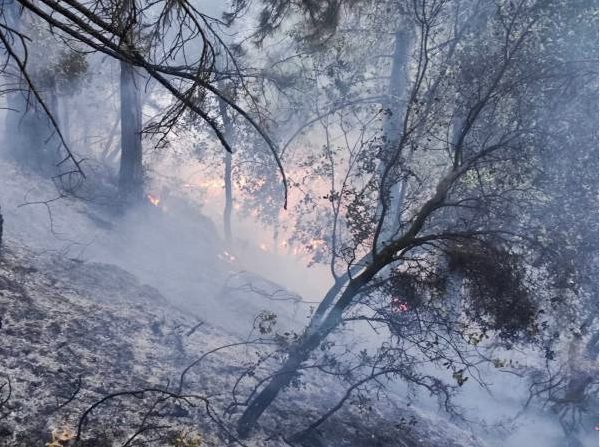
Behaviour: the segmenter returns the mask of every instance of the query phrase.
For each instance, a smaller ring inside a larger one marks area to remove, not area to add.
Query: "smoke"
[[[116,62],[94,55],[88,58],[89,66],[83,80],[79,79],[58,95],[56,111],[68,141],[79,158],[86,158],[83,167],[90,177],[76,197],[63,196],[49,176],[34,172],[5,149],[0,165],[0,204],[4,218],[4,239],[6,244],[24,244],[36,250],[40,255],[55,254],[88,262],[114,264],[136,275],[141,281],[158,289],[173,306],[243,338],[256,329],[255,317],[265,309],[277,314],[278,330],[303,329],[311,310],[333,283],[329,267],[323,264],[308,265],[314,249],[290,237],[295,220],[293,206],[300,196],[291,195],[292,205],[287,212],[274,211],[282,231],[274,238],[274,226],[234,211],[232,242],[224,241],[222,227],[224,201],[222,152],[207,129],[188,122],[163,150],[154,150],[152,136],[146,137],[146,180],[147,201],[123,212],[116,205],[116,176],[119,159],[119,112]],[[514,421],[526,398],[529,384],[523,377],[484,367],[488,390],[471,381],[462,388],[457,402],[474,423],[468,427],[494,447],[545,447],[564,445],[564,434],[555,414],[535,403],[524,414]],[[569,159],[559,162],[569,165],[569,175],[553,187],[562,192],[556,206],[575,207],[584,191],[577,185],[582,164]],[[165,95],[149,82],[139,86],[144,92],[143,120],[149,122],[158,115],[168,102]],[[288,170],[299,169],[291,177],[300,182],[304,171],[291,165],[327,141],[321,132],[307,130],[304,140],[308,143],[286,159]],[[295,118],[277,130],[279,139],[284,142],[295,136],[302,122],[298,115],[313,116],[308,104],[300,104]],[[219,18],[224,11],[224,3],[206,0],[200,3],[201,11]],[[238,204],[246,200],[265,201],[273,197],[250,197],[240,186],[234,186],[234,199]],[[371,328],[365,325],[354,335],[367,345],[377,339]],[[581,441],[584,446],[596,445],[597,435],[593,427],[584,427]],[[27,126],[4,129],[2,147],[11,147],[9,134],[23,135]],[[437,402],[420,392],[418,405],[432,412],[438,412]],[[295,49],[289,44],[269,51],[281,58],[292,57]],[[5,110],[0,115],[0,122],[17,122],[13,111]],[[403,398],[410,394],[404,384],[391,385],[395,393]],[[551,222],[547,225],[561,231],[573,221]],[[538,119],[554,121],[561,111],[549,111]],[[550,153],[547,164],[561,168]],[[579,246],[597,244],[586,236]],[[361,58],[360,54],[342,54],[350,60]],[[528,352],[526,357],[537,360],[540,354]],[[581,131],[596,136],[585,125]],[[250,48],[251,54],[262,55],[258,49]],[[358,138],[357,132],[349,132],[350,138]],[[322,195],[331,192],[323,184]]]

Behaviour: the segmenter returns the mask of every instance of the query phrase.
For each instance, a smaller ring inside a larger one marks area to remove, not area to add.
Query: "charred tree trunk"
[[[143,194],[142,144],[141,137],[142,123],[141,104],[139,92],[136,83],[136,70],[132,65],[120,61],[120,89],[121,119],[121,157],[119,175],[119,192],[122,199],[127,202],[132,202],[140,199]]]

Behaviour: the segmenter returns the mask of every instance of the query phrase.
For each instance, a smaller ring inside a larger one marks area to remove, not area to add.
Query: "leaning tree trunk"
[[[309,357],[312,351],[341,323],[343,310],[349,305],[359,292],[363,284],[369,281],[378,269],[371,263],[369,268],[359,276],[350,281],[340,279],[331,287],[313,316],[304,335],[297,345],[290,351],[287,360],[268,383],[249,404],[238,422],[238,433],[242,436],[246,436],[259,418],[284,387],[288,386],[301,366]],[[405,96],[408,73],[407,72],[408,60],[412,39],[411,30],[399,30],[395,36],[395,46],[389,85],[389,99],[386,105],[389,111],[383,130],[385,143],[383,166],[392,155],[392,151],[397,150],[397,146],[402,134],[403,100]],[[399,182],[392,186],[390,193],[393,210],[387,214],[395,217],[400,207],[402,189]],[[332,308],[333,302],[346,284],[349,284]],[[393,227],[393,223],[389,221],[388,226]],[[330,307],[330,312],[325,316]]]
[[[381,268],[380,264],[371,263],[365,271],[349,282],[347,287],[329,313],[320,324],[311,323],[305,333],[296,345],[290,350],[286,361],[272,377],[267,384],[252,400],[238,421],[237,429],[240,436],[245,437],[255,425],[258,419],[274,400],[282,389],[290,384],[302,364],[309,359],[310,355],[333,330],[339,326],[342,321],[343,311],[349,306],[365,284],[369,282],[372,278]]]
[[[238,431],[241,436],[246,436],[255,424],[258,419],[273,401],[281,390],[289,384],[302,364],[327,336],[342,323],[343,312],[351,306],[365,285],[369,284],[374,277],[395,260],[396,254],[411,246],[429,217],[445,200],[450,186],[465,171],[453,169],[445,176],[439,182],[432,197],[424,203],[416,214],[411,225],[404,233],[371,257],[360,274],[352,278],[331,309],[322,319],[320,323],[314,321],[320,317],[315,315],[297,344],[289,350],[288,358],[278,372],[274,374],[267,384],[251,401],[238,422]],[[335,295],[335,288],[341,286],[336,283],[330,292]]]
[[[257,395],[250,403],[238,421],[237,432],[242,437],[246,437],[255,425],[257,421],[263,413],[275,399],[281,390],[290,384],[303,362],[307,360],[309,355],[312,350],[309,347],[308,340],[290,353],[287,360],[263,389]]]
[[[387,102],[381,106],[389,111],[384,120],[383,131],[384,142],[386,146],[384,150],[386,159],[392,151],[396,150],[402,134],[402,128],[405,106],[408,75],[408,62],[410,50],[413,42],[412,33],[409,29],[401,29],[394,34],[394,49],[388,91]],[[311,323],[311,327],[320,323],[322,318],[344,286],[348,283],[350,277],[345,275],[337,279],[317,308]],[[405,196],[406,182],[401,182],[394,185],[391,189],[391,200],[393,209],[387,214],[397,220],[400,216],[400,209]],[[369,260],[370,256],[364,256],[351,270],[353,274],[360,269],[363,264]],[[395,229],[393,223],[389,223],[387,233],[392,234]],[[380,163],[379,170],[383,170],[384,163]]]
[[[142,144],[141,137],[142,123],[141,104],[139,92],[136,85],[136,69],[131,65],[122,61],[120,65],[120,93],[121,115],[121,156],[119,176],[119,192],[122,199],[126,202],[132,202],[141,198],[143,194]]]

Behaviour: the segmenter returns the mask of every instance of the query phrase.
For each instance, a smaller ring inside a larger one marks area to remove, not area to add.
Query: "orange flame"
[[[160,198],[157,197],[151,194],[148,194],[147,197],[148,200],[152,205],[157,206],[158,206],[160,202]]]

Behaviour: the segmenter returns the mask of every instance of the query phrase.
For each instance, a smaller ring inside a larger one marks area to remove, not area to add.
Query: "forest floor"
[[[5,224],[5,238],[0,268],[0,446],[74,445],[73,438],[79,430],[83,446],[216,446],[232,445],[288,447],[290,438],[332,407],[344,395],[344,387],[332,377],[304,372],[298,385],[285,390],[263,417],[250,440],[237,440],[234,427],[244,400],[261,375],[274,368],[275,359],[257,361],[271,348],[256,329],[256,316],[266,309],[277,315],[277,331],[298,331],[305,323],[309,305],[283,287],[244,270],[225,247],[209,219],[181,201],[173,200],[163,208],[147,206],[127,215],[116,215],[99,200],[57,199],[53,183],[27,173],[1,160],[2,181],[0,195]],[[392,393],[371,404],[354,398],[320,427],[320,433],[302,444],[307,447],[484,447],[483,443],[439,414],[423,409]]]
[[[140,283],[135,276],[114,265],[85,262],[57,256],[35,253],[9,240],[0,263],[0,302],[2,343],[0,347],[0,370],[5,384],[10,379],[10,396],[0,410],[0,445],[39,446],[62,434],[66,439],[75,436],[85,410],[113,393],[126,392],[102,403],[83,420],[81,438],[87,446],[120,445],[192,446],[194,437],[201,436],[204,446],[235,445],[233,423],[223,411],[232,399],[231,390],[247,363],[239,359],[253,357],[252,347],[244,345],[221,350],[205,357],[186,374],[183,389],[179,389],[182,371],[209,351],[241,340],[172,307],[156,289]],[[322,439],[305,445],[340,446],[463,447],[484,445],[469,434],[438,417],[414,409],[393,407],[389,402],[365,412],[351,406],[339,412],[322,427]],[[334,395],[341,393],[332,380],[286,391],[267,415],[253,438],[242,443],[252,446],[288,446],[280,434],[293,434],[332,404]],[[4,385],[1,398],[7,398],[9,386]],[[175,394],[189,396],[181,400]]]

